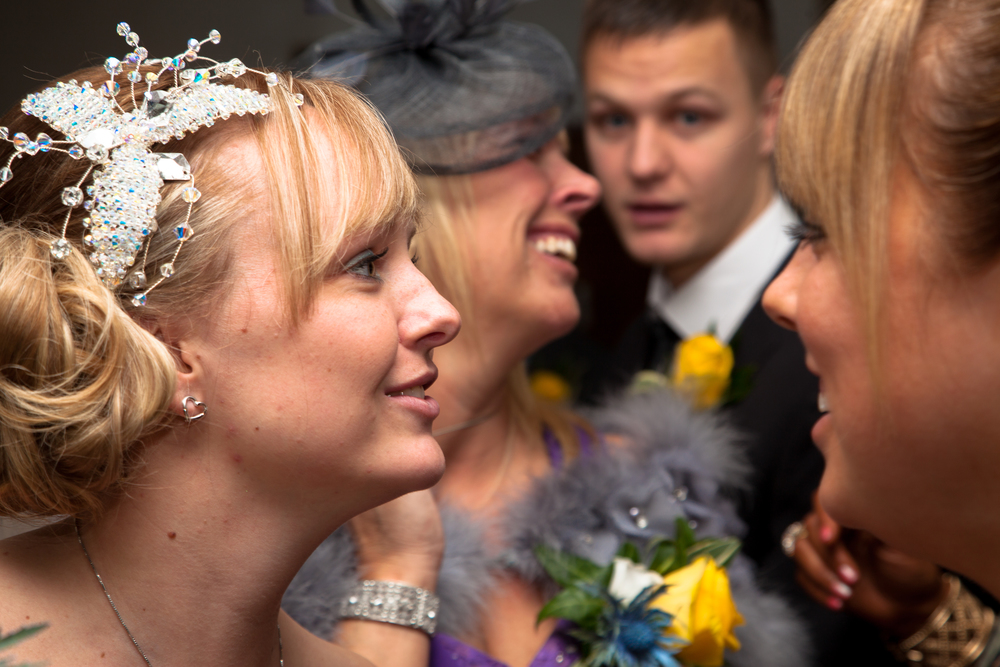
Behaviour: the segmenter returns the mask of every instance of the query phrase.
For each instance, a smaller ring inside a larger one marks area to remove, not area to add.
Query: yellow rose
[[[696,409],[707,409],[719,403],[729,385],[734,362],[732,349],[717,339],[714,335],[706,333],[689,338],[679,343],[676,348],[672,370],[671,382],[676,389],[690,400]]]
[[[719,667],[723,665],[725,648],[735,652],[741,645],[733,633],[735,627],[744,624],[744,620],[738,611],[732,599],[726,569],[718,567],[713,559],[702,557],[685,567],[668,574],[664,579],[667,589],[663,594],[652,601],[650,606],[665,611],[673,616],[673,623],[669,632],[689,642],[676,657],[686,664],[702,667]]]
[[[548,401],[556,403],[562,403],[568,401],[571,396],[571,388],[567,381],[557,374],[549,371],[540,370],[535,372],[531,375],[530,382],[532,392],[537,396]]]

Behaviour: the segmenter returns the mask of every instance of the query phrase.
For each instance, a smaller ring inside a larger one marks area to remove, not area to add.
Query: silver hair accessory
[[[150,150],[154,144],[162,144],[235,115],[267,114],[272,107],[269,95],[214,81],[224,78],[235,79],[249,72],[263,76],[268,87],[279,85],[278,75],[249,68],[237,58],[222,63],[202,56],[199,49],[208,42],[218,44],[222,36],[214,29],[205,40],[188,39],[186,51],[174,57],[148,60],[148,51],[139,45],[139,36],[123,21],[116,30],[134,50],[121,60],[109,57],[103,65],[110,78],[96,87],[90,82],[62,82],[23,99],[21,107],[25,114],[37,117],[65,137],[56,141],[44,132],[31,139],[21,131],[10,137],[8,128],[0,126],[0,138],[14,145],[15,151],[0,171],[0,188],[12,179],[13,160],[55,150],[92,163],[78,182],[62,189],[61,202],[68,207],[60,238],[51,244],[52,257],[62,260],[74,250],[65,233],[75,209],[82,206],[86,213],[84,242],[91,250],[89,257],[103,283],[113,291],[127,279],[130,287],[138,291],[130,300],[135,307],[145,305],[147,294],[174,273],[174,263],[184,243],[194,235],[189,223],[193,205],[202,196],[194,185],[189,164],[181,153],[160,153]],[[148,288],[145,268],[148,251],[147,237],[158,228],[155,216],[164,181],[188,181],[180,196],[188,205],[186,220],[175,228],[178,244],[171,260],[159,267],[160,277]],[[121,87],[114,76],[126,72],[134,108],[125,110],[115,98]],[[173,77],[173,86],[153,90],[162,77]],[[145,244],[145,253],[141,265],[128,275]],[[210,66],[198,70],[187,65],[201,60]],[[302,106],[303,95],[294,95],[295,104]],[[137,91],[144,83],[146,89],[137,100]],[[154,66],[143,74],[141,66]],[[92,182],[83,188],[92,173]]]
[[[186,422],[189,424],[205,417],[207,413],[207,405],[192,396],[185,396],[182,400],[182,408]],[[189,413],[188,407],[188,403],[192,403],[194,407],[200,409],[201,413],[195,414]]]

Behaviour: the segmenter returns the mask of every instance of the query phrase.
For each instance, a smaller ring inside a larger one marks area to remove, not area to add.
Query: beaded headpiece
[[[89,257],[103,283],[113,291],[125,281],[138,292],[130,298],[134,306],[143,306],[149,292],[174,273],[174,262],[185,242],[194,235],[189,223],[193,206],[200,197],[186,159],[179,153],[157,153],[150,148],[236,115],[267,114],[272,107],[269,95],[214,81],[243,76],[247,71],[263,76],[268,86],[279,85],[278,75],[249,68],[237,58],[222,63],[200,55],[200,48],[208,42],[219,44],[222,35],[214,29],[205,40],[190,39],[184,52],[174,57],[148,60],[148,51],[139,45],[139,36],[125,23],[118,23],[117,31],[133,49],[123,61],[109,57],[103,65],[110,78],[96,87],[90,81],[60,83],[24,98],[20,107],[25,114],[36,117],[64,136],[59,141],[42,132],[33,139],[20,132],[10,136],[7,127],[0,127],[0,138],[14,145],[15,152],[0,170],[0,188],[13,178],[13,161],[42,152],[57,151],[91,163],[79,181],[62,189],[61,200],[67,209],[60,238],[51,244],[51,256],[60,260],[71,254],[73,246],[66,238],[66,231],[76,207],[84,207],[84,243],[91,251]],[[175,228],[177,247],[170,260],[160,267],[160,276],[149,286],[145,273],[148,235],[157,230],[156,211],[161,198],[160,191],[165,181],[187,181],[179,196],[189,205],[184,221]],[[116,97],[121,85],[114,78],[125,71],[134,108],[124,109]],[[172,77],[173,86],[153,90],[162,77]],[[139,267],[129,272],[145,245],[145,253]],[[198,69],[188,64],[204,61],[209,66]],[[300,93],[293,98],[300,107],[304,100]]]

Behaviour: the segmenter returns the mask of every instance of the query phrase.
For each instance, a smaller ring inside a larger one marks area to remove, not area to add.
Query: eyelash
[[[791,238],[798,244],[812,245],[825,239],[826,235],[825,231],[817,225],[805,221],[800,218],[797,222],[791,224],[787,227],[786,231]]]
[[[345,267],[345,272],[353,274],[363,278],[381,282],[382,279],[374,265],[387,254],[389,249],[387,248],[379,253],[375,253],[371,249],[367,249],[350,260]]]

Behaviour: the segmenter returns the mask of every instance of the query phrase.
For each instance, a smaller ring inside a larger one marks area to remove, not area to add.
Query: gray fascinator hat
[[[350,29],[329,36],[311,45],[297,61],[313,78],[334,78],[352,84],[381,111],[416,172],[440,175],[467,174],[506,164],[540,149],[563,128],[574,104],[576,86],[574,64],[559,42],[540,27],[501,19],[518,0],[380,0],[378,16],[367,0],[351,0],[362,21]],[[314,13],[338,13],[331,0],[307,0],[307,11]]]

